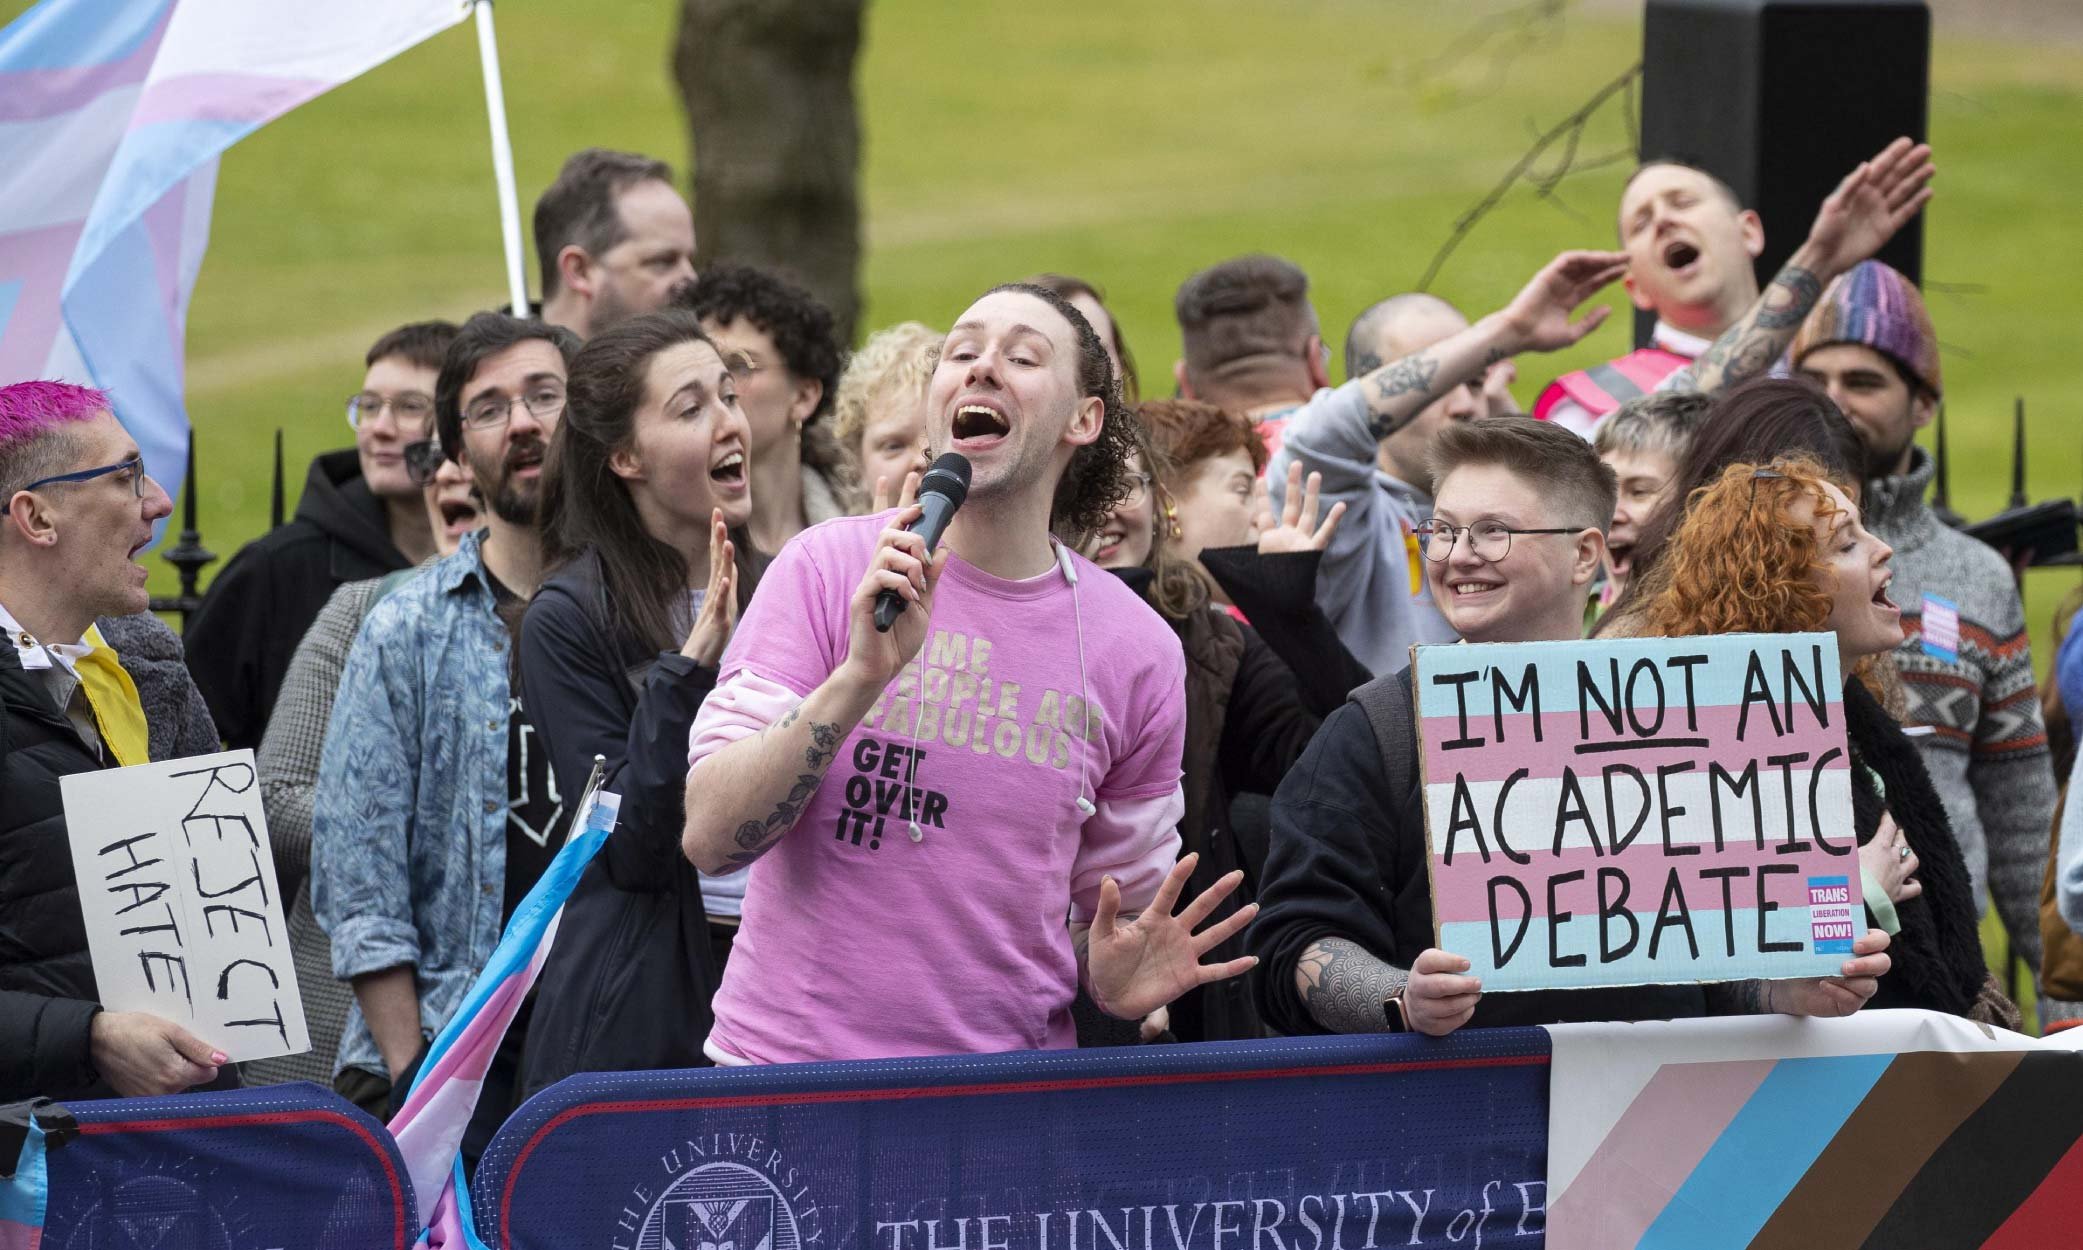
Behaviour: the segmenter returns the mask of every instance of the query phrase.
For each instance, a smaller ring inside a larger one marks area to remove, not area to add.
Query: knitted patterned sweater
[[[1863,505],[1867,527],[1894,548],[1892,598],[1900,605],[1907,638],[1894,654],[1909,697],[1903,724],[1933,729],[1916,740],[1971,873],[1978,908],[1991,898],[2014,947],[2037,974],[2041,950],[2037,908],[2048,855],[2056,789],[2047,737],[2034,683],[2027,631],[2013,572],[1992,548],[1938,522],[1923,500],[1935,469],[1925,450],[1916,446],[1906,475],[1868,481]],[[1957,607],[1957,638],[1928,597],[1932,595]]]

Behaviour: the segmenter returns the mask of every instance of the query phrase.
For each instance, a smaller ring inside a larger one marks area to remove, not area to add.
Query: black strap
[[[1398,801],[1406,801],[1417,789],[1415,715],[1410,671],[1407,667],[1395,673],[1374,679],[1352,692],[1350,701],[1360,706],[1370,723],[1382,761],[1384,775]]]

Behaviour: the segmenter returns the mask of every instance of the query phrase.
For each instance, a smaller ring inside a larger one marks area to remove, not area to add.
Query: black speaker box
[[[1766,245],[1756,265],[1762,288],[1805,237],[1822,200],[1855,165],[1901,134],[1922,141],[1927,135],[1931,13],[1924,0],[1646,0],[1640,157],[1678,158],[1724,179],[1764,221]],[[1893,238],[1877,257],[1921,284],[1923,223],[1921,213]],[[1646,343],[1653,317],[1637,316],[1637,343]]]

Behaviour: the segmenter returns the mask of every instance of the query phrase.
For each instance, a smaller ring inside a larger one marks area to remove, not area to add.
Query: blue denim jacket
[[[448,1022],[501,937],[508,791],[509,641],[480,558],[481,531],[370,610],[349,653],[324,743],[314,801],[310,873],[314,913],[331,940],[333,973],[341,980],[402,965],[415,967],[422,1029],[429,1037]],[[335,1065],[388,1074],[357,1002],[352,1006]]]

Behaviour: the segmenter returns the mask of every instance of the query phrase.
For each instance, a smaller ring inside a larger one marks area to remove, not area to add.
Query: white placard
[[[251,749],[68,776],[61,783],[72,855],[101,1003],[108,1010],[150,1012],[182,1025],[238,1062],[307,1051],[309,1043]]]

